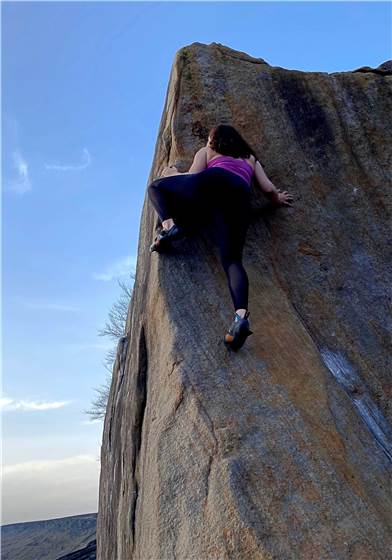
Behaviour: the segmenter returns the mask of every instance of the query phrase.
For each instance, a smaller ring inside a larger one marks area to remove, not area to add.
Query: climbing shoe
[[[246,340],[249,335],[253,334],[249,327],[249,323],[248,318],[251,313],[247,310],[243,319],[239,314],[235,313],[235,318],[230,327],[228,333],[224,337],[224,343],[226,347],[231,350],[236,351],[242,347]]]
[[[168,230],[164,228],[160,231],[153,242],[150,247],[150,252],[155,252],[153,251],[161,252],[169,246],[172,241],[183,238],[184,236],[184,232],[182,228],[175,224]]]

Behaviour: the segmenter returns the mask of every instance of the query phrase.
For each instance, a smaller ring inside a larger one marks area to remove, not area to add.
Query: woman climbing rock
[[[253,150],[237,130],[229,125],[220,124],[210,130],[207,144],[196,152],[192,165],[188,172],[180,173],[174,165],[164,168],[162,175],[148,186],[148,195],[162,222],[162,230],[158,233],[149,251],[163,252],[173,241],[184,237],[202,225],[210,224],[213,238],[219,249],[220,259],[228,280],[228,284],[235,311],[234,319],[223,340],[227,348],[236,351],[241,348],[250,334],[248,300],[249,280],[242,262],[242,255],[250,214],[251,180],[254,175],[261,188],[272,201],[278,205],[292,206],[293,196],[286,191],[282,192],[274,186],[265,173]]]

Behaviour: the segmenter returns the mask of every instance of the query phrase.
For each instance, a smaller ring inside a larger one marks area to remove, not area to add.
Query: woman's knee
[[[241,252],[238,252],[234,254],[233,253],[229,254],[221,254],[221,262],[222,266],[226,273],[227,273],[232,269],[243,269],[242,254]]]
[[[151,190],[158,187],[159,185],[159,181],[160,179],[158,178],[151,182],[148,186],[148,190]]]
[[[166,183],[170,182],[171,177],[168,176],[164,177],[161,176],[156,178],[151,182],[149,186],[159,186]]]

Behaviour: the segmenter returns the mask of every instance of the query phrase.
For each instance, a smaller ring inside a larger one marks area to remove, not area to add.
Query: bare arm
[[[266,174],[262,166],[258,160],[256,160],[255,169],[255,175],[257,182],[262,190],[266,195],[269,199],[276,203],[279,203],[279,191],[271,181]]]
[[[205,146],[196,151],[193,162],[188,172],[185,173],[198,173],[202,171],[207,168],[207,151]]]
[[[195,153],[194,159],[190,168],[188,172],[179,172],[175,166],[166,167],[163,171],[163,174],[166,176],[188,174],[193,174],[198,173],[206,169],[207,165],[207,156],[206,147],[202,147]]]

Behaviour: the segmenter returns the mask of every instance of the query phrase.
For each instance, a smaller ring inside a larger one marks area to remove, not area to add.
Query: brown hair
[[[257,160],[257,156],[252,148],[235,128],[231,125],[219,124],[211,129],[208,136],[211,138],[210,145],[213,150],[223,155],[226,155],[238,158],[247,158],[252,154]]]

